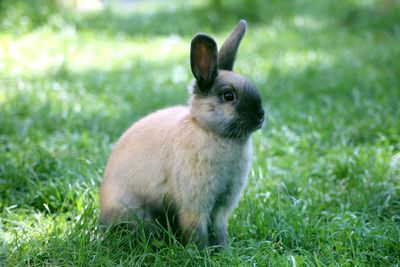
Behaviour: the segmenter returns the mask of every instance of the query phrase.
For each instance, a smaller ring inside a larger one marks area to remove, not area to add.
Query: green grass
[[[208,266],[399,266],[400,255],[400,5],[385,7],[390,1],[261,1],[217,1],[188,4],[182,1],[169,5],[142,3],[137,10],[119,14],[111,10],[87,14],[62,10],[41,0],[27,2],[3,0],[0,6],[0,265],[91,265]],[[238,20],[244,16],[248,21],[249,27],[238,56],[236,71],[252,79],[261,92],[268,117],[266,126],[254,136],[254,159],[247,189],[229,224],[230,249],[226,251],[197,251],[193,245],[184,248],[174,240],[148,240],[142,235],[122,230],[100,230],[98,223],[98,190],[105,164],[113,143],[126,128],[140,117],[157,109],[187,102],[187,86],[192,78],[188,63],[190,38],[199,31],[210,33],[221,43]]]

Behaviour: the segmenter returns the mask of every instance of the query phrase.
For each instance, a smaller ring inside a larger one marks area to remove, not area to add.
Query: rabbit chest
[[[187,138],[183,135],[175,144],[173,150],[173,159],[171,178],[172,186],[175,190],[174,194],[177,202],[190,205],[190,203],[202,203],[201,207],[211,212],[215,205],[221,205],[224,203],[233,203],[239,196],[247,181],[247,177],[251,162],[252,153],[251,140],[249,139],[241,142],[219,137],[209,133],[205,133],[197,130],[193,132],[193,135]]]

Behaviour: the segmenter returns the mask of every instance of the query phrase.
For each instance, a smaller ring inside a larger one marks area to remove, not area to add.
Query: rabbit
[[[232,71],[237,51],[248,24],[242,19],[218,51],[216,43],[213,38],[199,32],[191,41],[190,60],[191,70],[195,78],[190,87],[190,96],[189,106],[177,106],[157,111],[139,120],[125,132],[115,145],[106,167],[100,191],[100,219],[105,225],[138,217],[147,222],[161,221],[167,213],[177,220],[178,227],[185,243],[192,241],[200,248],[211,246],[227,246],[227,224],[230,213],[237,204],[246,183],[252,159],[252,149],[251,134],[262,127],[264,119],[261,97],[256,88],[248,79]]]

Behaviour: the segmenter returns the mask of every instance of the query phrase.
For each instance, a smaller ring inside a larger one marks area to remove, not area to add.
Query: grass
[[[391,1],[270,1],[219,1],[186,3],[178,0],[172,5],[140,4],[139,9],[121,14],[109,9],[89,14],[68,11],[40,0],[31,2],[3,0],[0,6],[0,265],[61,265],[242,266],[398,266],[400,259],[400,25],[400,5],[385,7]],[[248,185],[241,201],[230,220],[230,250],[198,252],[193,245],[184,248],[174,240],[148,240],[143,235],[122,230],[100,230],[98,223],[98,190],[105,164],[113,143],[132,122],[157,109],[187,102],[187,86],[192,78],[188,63],[190,38],[199,31],[211,33],[221,43],[238,20],[243,17],[249,21],[249,28],[239,53],[236,70],[252,79],[261,92],[268,117],[267,125],[254,136],[254,159]]]

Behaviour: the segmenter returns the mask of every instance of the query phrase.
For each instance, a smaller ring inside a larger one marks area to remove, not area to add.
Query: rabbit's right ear
[[[247,23],[244,19],[240,20],[238,24],[234,30],[226,40],[220,48],[218,62],[219,60],[219,68],[223,70],[225,70],[232,71],[234,64],[238,48],[243,37],[246,31]]]
[[[192,39],[191,46],[190,59],[191,69],[194,76],[198,83],[200,90],[206,89],[212,85],[214,81],[218,74],[218,53],[217,46],[214,40],[210,37],[204,34],[198,34]]]

